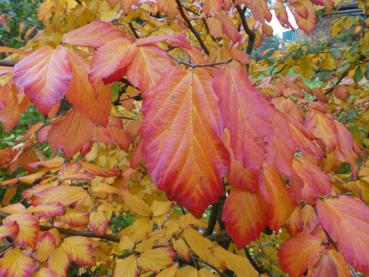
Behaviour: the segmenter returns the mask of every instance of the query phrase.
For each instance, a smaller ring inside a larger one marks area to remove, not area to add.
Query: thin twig
[[[181,16],[184,20],[187,26],[194,35],[200,44],[201,47],[208,56],[210,54],[209,50],[206,46],[200,35],[193,26],[190,21],[186,14],[181,3],[181,0],[175,0],[179,11]]]
[[[53,226],[43,225],[39,225],[40,229],[44,231],[46,231],[54,228],[54,229],[58,230],[59,233],[70,236],[81,236],[85,237],[98,238],[109,241],[118,242],[120,241],[120,238],[116,236],[112,235],[107,235],[99,236],[94,233],[90,231],[80,231],[62,228]],[[5,218],[10,215],[9,214],[2,212],[0,212],[0,218]]]
[[[204,64],[194,64],[181,60],[180,59],[176,57],[171,55],[172,54],[167,53],[168,56],[174,60],[177,64],[181,64],[192,68],[203,67],[212,67],[227,64],[231,62],[233,60],[231,59],[221,62],[219,62]]]
[[[254,43],[255,43],[256,35],[254,31],[249,28],[251,27],[249,27],[245,17],[245,13],[246,9],[242,9],[240,5],[236,5],[236,8],[241,20],[241,22],[245,32],[248,36],[248,41],[246,53],[250,55],[253,49]]]
[[[131,22],[130,21],[129,26],[130,28],[135,37],[135,38],[139,39],[140,37],[136,30]]]

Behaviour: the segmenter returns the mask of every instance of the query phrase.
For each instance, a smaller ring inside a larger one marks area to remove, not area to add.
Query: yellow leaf
[[[31,276],[34,271],[36,267],[36,262],[31,258],[27,255],[23,253],[20,249],[11,249],[7,251],[2,259],[0,259],[0,276],[13,277],[26,277]]]
[[[181,258],[186,261],[190,261],[190,254],[191,256],[190,250],[186,243],[183,239],[180,238],[180,239],[173,241],[173,246],[176,251]]]
[[[124,190],[123,189],[122,194],[123,199],[130,210],[142,216],[149,217],[151,214],[151,210],[149,206],[139,197],[137,195],[131,194],[128,190]]]
[[[239,277],[247,276],[250,277],[258,277],[258,273],[251,264],[247,258],[234,254],[230,252],[219,246],[217,246],[212,249],[212,251],[216,257],[224,261],[226,267],[231,270]]]
[[[132,250],[134,246],[134,242],[130,237],[123,235],[120,238],[120,243],[119,241],[118,249],[119,251]]]
[[[158,272],[172,263],[172,260],[175,255],[175,251],[170,247],[160,247],[162,248],[157,248],[149,250],[143,253],[137,258],[137,262],[140,268],[145,272]]]
[[[138,276],[138,272],[137,263],[136,259],[134,255],[132,255],[124,259],[118,259],[117,258],[113,276],[114,277],[134,277]]]
[[[216,276],[216,274],[210,271],[206,268],[203,268],[199,270],[198,273],[199,277],[212,277]],[[249,275],[245,275],[243,276],[247,276]]]
[[[12,222],[16,222],[19,226],[19,230],[16,236],[14,241],[17,246],[23,247],[27,246],[33,248],[35,248],[35,246],[39,229],[38,220],[37,220],[30,214],[13,214],[4,219],[3,224],[11,224]]]
[[[62,247],[59,247],[54,250],[49,258],[47,263],[48,267],[49,268],[59,276],[65,276],[67,272],[70,262],[68,256],[68,255]]]
[[[178,264],[176,263],[171,266],[161,271],[156,277],[174,277],[176,276],[176,272],[178,267]]]
[[[153,214],[153,216],[161,216],[167,214],[171,209],[173,205],[172,206],[172,202],[168,201],[158,201],[154,200],[151,206],[151,210]]]
[[[79,236],[75,236],[71,237],[65,238],[61,246],[68,255],[69,259],[75,263],[79,265],[86,266],[91,266],[95,265],[94,249],[93,248],[92,240],[88,238]]]
[[[176,277],[198,277],[198,275],[197,271],[194,267],[190,266],[186,266],[179,269],[176,274]]]
[[[146,238],[148,233],[152,231],[153,226],[153,222],[152,221],[145,218],[138,218],[140,219],[136,219],[134,223],[121,231],[120,234],[128,236],[134,240],[135,242],[143,240]]]
[[[60,243],[60,239],[59,234],[56,229],[51,229],[51,230],[43,232],[40,233],[38,237],[36,247],[36,251],[37,259],[41,262],[42,262],[46,261],[54,250]]]
[[[194,253],[199,256],[200,259],[216,267],[216,268],[223,269],[224,267],[224,263],[223,259],[220,259],[213,254],[211,250],[214,246],[214,244],[208,239],[204,237],[199,233],[196,231],[192,229],[189,228],[184,231],[183,235],[186,241]]]
[[[196,218],[191,214],[189,213],[180,217],[179,224],[181,228],[185,228],[191,225],[194,225],[199,227],[206,228],[207,227],[207,223],[202,220]]]

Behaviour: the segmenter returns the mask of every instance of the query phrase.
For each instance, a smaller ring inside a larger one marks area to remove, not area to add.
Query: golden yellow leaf
[[[149,206],[139,197],[136,195],[132,194],[127,190],[123,190],[122,192],[122,196],[125,203],[129,209],[130,210],[142,216],[149,217],[151,214],[151,210]]]
[[[223,269],[224,267],[224,263],[223,259],[219,259],[219,257],[216,257],[211,250],[214,246],[214,244],[208,239],[204,237],[199,233],[193,229],[188,228],[184,231],[183,235],[186,241],[190,247],[193,252],[202,260],[216,267],[216,268]]]
[[[117,258],[113,276],[114,277],[136,277],[138,274],[137,262],[135,256],[133,255],[130,256],[124,259],[118,259]]]
[[[255,269],[251,264],[247,258],[234,254],[230,252],[219,246],[215,246],[212,250],[212,251],[217,258],[224,261],[226,267],[231,270],[239,277],[247,276],[250,277],[258,277],[258,273]]]
[[[145,272],[158,272],[172,263],[172,260],[175,255],[175,251],[170,247],[160,247],[162,248],[157,248],[149,250],[143,253],[137,258],[137,262],[140,268]]]

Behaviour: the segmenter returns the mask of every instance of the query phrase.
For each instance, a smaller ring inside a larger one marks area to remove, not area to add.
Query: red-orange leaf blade
[[[176,201],[199,217],[209,204],[216,202],[219,196],[223,194],[222,178],[226,173],[228,165],[228,154],[220,138],[221,133],[219,113],[217,109],[217,100],[211,85],[211,78],[202,68],[191,71],[180,69],[175,69],[160,81],[156,88],[144,95],[144,111],[145,117],[142,128],[143,141],[143,154],[150,173],[157,186],[168,194],[169,198]]]

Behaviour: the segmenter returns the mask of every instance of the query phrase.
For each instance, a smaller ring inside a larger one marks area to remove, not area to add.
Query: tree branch
[[[13,61],[5,60],[0,60],[0,66],[11,67],[12,67],[18,62]]]
[[[245,16],[245,13],[246,9],[242,9],[240,5],[236,5],[236,8],[241,20],[241,22],[245,32],[248,36],[248,41],[246,53],[250,55],[253,49],[254,43],[255,43],[256,35],[254,31],[250,29],[250,28],[247,23]]]
[[[181,16],[184,20],[187,26],[194,35],[200,44],[201,47],[208,56],[210,52],[209,51],[205,44],[200,35],[193,26],[190,21],[185,12],[181,3],[181,0],[175,0],[179,11]]]
[[[109,241],[115,242],[119,242],[120,238],[116,236],[112,235],[107,235],[99,236],[90,231],[80,231],[62,228],[60,227],[51,226],[47,225],[39,225],[39,226],[42,231],[46,231],[52,229],[56,229],[60,233],[69,236],[81,236],[86,237],[97,238]],[[5,218],[10,215],[9,214],[2,212],[0,212],[0,218]]]
[[[204,264],[209,267],[213,270],[217,272],[220,276],[224,277],[228,277],[229,276],[225,274],[218,269],[207,262],[195,256],[191,256],[192,259]]]
[[[203,67],[210,67],[227,64],[231,62],[233,60],[231,59],[221,62],[218,62],[206,64],[195,64],[189,63],[179,59],[177,57],[170,55],[172,54],[167,53],[168,56],[174,60],[177,64],[181,64],[192,68]]]

